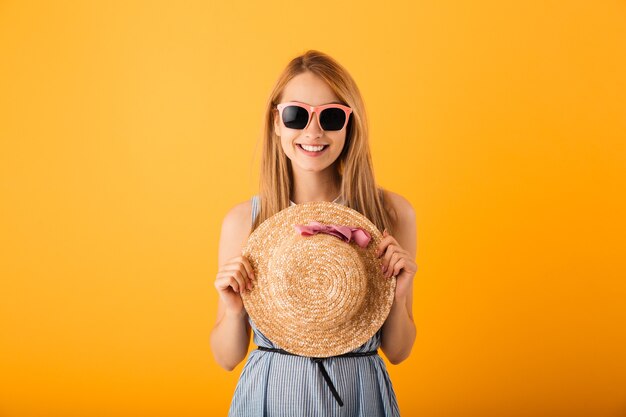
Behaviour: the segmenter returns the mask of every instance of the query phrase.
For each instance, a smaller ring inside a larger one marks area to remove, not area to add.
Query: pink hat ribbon
[[[349,243],[352,240],[357,243],[360,247],[365,248],[371,239],[371,235],[364,229],[359,227],[354,228],[346,226],[331,224],[324,224],[313,221],[304,226],[304,224],[298,225],[294,225],[294,228],[303,236],[311,236],[319,233],[323,233],[333,235]]]

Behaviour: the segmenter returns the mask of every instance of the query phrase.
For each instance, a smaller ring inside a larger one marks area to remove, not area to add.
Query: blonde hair
[[[289,207],[293,181],[292,176],[291,165],[281,146],[280,138],[274,131],[274,118],[278,115],[272,110],[280,101],[285,85],[295,76],[308,71],[316,75],[325,81],[341,101],[353,110],[346,128],[345,146],[334,165],[341,180],[341,194],[347,206],[361,213],[369,219],[382,231],[386,228],[389,233],[393,234],[392,225],[389,213],[383,208],[382,197],[383,189],[376,186],[369,146],[368,127],[364,104],[359,89],[347,70],[327,54],[314,50],[309,50],[290,61],[277,80],[267,101],[262,134],[262,154],[260,164],[260,178],[259,187],[260,209],[251,228],[251,233],[262,222],[281,210]]]

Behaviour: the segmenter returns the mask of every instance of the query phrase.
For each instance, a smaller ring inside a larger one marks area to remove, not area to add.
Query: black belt
[[[343,401],[342,401],[322,363],[323,360],[328,358],[347,357],[356,357],[378,355],[378,349],[373,351],[365,352],[350,352],[343,354],[334,356],[326,357],[308,357],[311,361],[318,364],[321,372],[333,395],[341,407],[343,405]],[[274,348],[270,348],[259,346],[258,345],[257,349],[262,351],[275,352],[295,356],[307,357],[308,356],[303,356],[294,354],[286,351],[282,349]]]

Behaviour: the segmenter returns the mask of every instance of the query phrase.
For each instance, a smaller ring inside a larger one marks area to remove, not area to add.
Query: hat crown
[[[268,269],[272,270],[276,278],[268,283],[268,290],[274,303],[274,313],[277,319],[291,320],[303,330],[314,324],[321,329],[332,329],[359,316],[365,308],[367,288],[367,271],[360,252],[361,248],[354,244],[336,244],[339,240],[336,236],[321,234],[305,237],[295,232],[291,235],[285,238],[276,246],[268,261]],[[308,300],[307,305],[303,305],[303,300]],[[329,316],[336,319],[328,320]]]

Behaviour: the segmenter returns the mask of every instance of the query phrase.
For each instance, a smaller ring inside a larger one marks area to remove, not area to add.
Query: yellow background
[[[403,416],[443,417],[496,416],[626,416],[626,145],[626,3],[622,1],[486,1],[322,2],[0,1],[0,416],[151,416],[225,416],[244,362],[229,374],[213,361],[208,337],[215,320],[217,296],[214,286],[221,219],[229,208],[256,193],[260,130],[265,100],[276,77],[291,58],[310,48],[328,53],[348,68],[363,93],[371,123],[371,144],[378,183],[408,198],[417,212],[418,246],[414,312],[418,332],[411,358],[396,366],[387,363]]]

